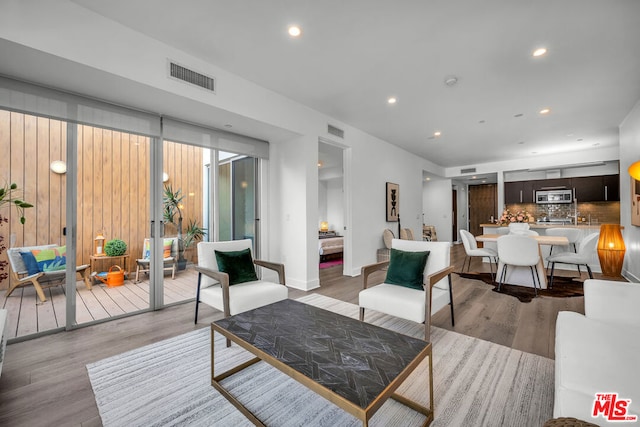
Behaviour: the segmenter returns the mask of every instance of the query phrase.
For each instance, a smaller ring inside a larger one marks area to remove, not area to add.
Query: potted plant
[[[183,206],[182,202],[184,196],[179,188],[175,192],[170,185],[166,185],[164,189],[163,201],[164,205],[163,218],[166,223],[170,223],[176,226],[178,243],[178,260],[177,262],[179,270],[185,270],[187,261],[184,256],[185,250],[194,243],[202,239],[207,229],[199,227],[197,221],[192,219],[188,223],[184,236],[183,233],[183,217],[182,212]]]
[[[206,228],[202,228],[198,225],[197,220],[191,219],[188,224],[185,231],[184,246],[185,250],[189,248],[193,244],[201,240],[204,236],[207,230]]]
[[[20,215],[20,223],[25,225],[26,219],[23,212],[26,209],[34,206],[14,196],[14,194],[18,188],[17,184],[13,183],[9,184],[5,183],[5,185],[0,188],[0,209],[7,205],[14,205]],[[5,271],[7,265],[7,261],[0,261],[0,283],[9,276]],[[4,236],[0,235],[0,255],[6,250],[6,246],[3,244]],[[0,227],[4,223],[8,222],[8,218],[4,217],[0,212]]]

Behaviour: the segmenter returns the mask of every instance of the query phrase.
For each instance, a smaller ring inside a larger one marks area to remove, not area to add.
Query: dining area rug
[[[536,296],[534,289],[531,287],[506,284],[502,284],[500,291],[498,291],[498,285],[492,278],[491,273],[480,272],[476,273],[470,272],[468,273],[456,272],[457,275],[463,278],[481,281],[493,287],[493,291],[499,293],[515,297],[520,301],[524,303],[531,302]],[[580,277],[554,276],[552,289],[538,289],[537,295],[542,296],[560,298],[567,298],[584,296],[583,280]],[[550,283],[550,277],[547,277],[547,283]]]
[[[86,365],[102,422],[105,427],[125,426],[248,426],[252,425],[240,412],[211,386],[211,328],[203,328]],[[431,426],[539,426],[552,417],[553,405],[554,361],[550,359],[442,329],[432,327],[435,420]],[[223,380],[224,386],[268,426],[361,426],[362,422],[266,363],[261,361]],[[389,398],[372,419],[369,426],[417,426],[423,424],[425,417]],[[252,356],[235,343],[227,349],[223,336],[214,334],[216,371],[220,372],[247,360]],[[425,360],[400,387],[399,393],[421,402],[427,402],[429,390]],[[369,311],[366,317],[367,322],[419,338],[423,337],[423,325]],[[358,306],[317,294],[310,294],[296,300],[354,318],[358,318]]]

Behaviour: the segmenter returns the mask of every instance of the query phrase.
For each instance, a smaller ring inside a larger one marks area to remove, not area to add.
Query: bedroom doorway
[[[318,153],[318,259],[321,272],[320,277],[324,277],[330,268],[332,274],[337,274],[342,276],[344,267],[344,246],[346,226],[345,219],[344,164],[344,150],[340,147],[324,141],[320,139]]]

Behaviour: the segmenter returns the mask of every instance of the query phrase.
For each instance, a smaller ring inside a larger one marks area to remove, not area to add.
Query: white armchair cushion
[[[589,279],[584,282],[585,306],[585,315],[591,319],[604,321],[612,323],[618,323],[630,325],[640,326],[640,284],[636,283]]]
[[[425,318],[425,298],[424,291],[417,290],[406,287],[384,283],[362,290],[359,295],[359,303],[360,307],[370,308],[394,316],[420,323],[424,322]]]
[[[258,281],[247,282],[234,285],[229,287],[229,303],[230,315],[234,315],[243,312],[286,299],[288,298],[288,288],[280,284],[258,280]],[[221,311],[224,311],[222,292],[221,284],[216,284],[200,290],[200,301]],[[202,275],[203,281],[206,276]]]

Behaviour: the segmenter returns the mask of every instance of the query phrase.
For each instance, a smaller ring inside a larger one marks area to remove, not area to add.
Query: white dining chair
[[[581,275],[579,268],[580,264],[586,266],[590,280],[593,279],[592,271],[588,263],[591,261],[592,257],[596,250],[597,242],[598,244],[599,233],[591,233],[579,242],[577,253],[569,251],[555,254],[548,257],[547,260],[551,265],[551,270],[549,286],[550,290],[552,288],[554,275],[555,263],[575,265],[578,266],[578,273]]]
[[[525,223],[513,222],[515,223],[511,223],[508,225],[509,231],[512,234],[521,231],[529,230],[531,228],[530,227],[529,223]]]
[[[569,242],[569,246],[573,246],[573,251],[577,253],[577,243],[580,239],[582,235],[582,230],[575,228],[548,228],[545,233],[548,236],[559,236],[566,237]],[[555,245],[551,245],[550,252],[550,256],[552,253]]]
[[[464,267],[468,259],[467,270],[469,272],[471,259],[473,257],[480,257],[481,259],[485,257],[489,259],[492,281],[494,280],[493,267],[493,262],[496,262],[496,269],[497,267],[497,258],[498,254],[496,250],[489,248],[478,248],[477,242],[474,236],[466,230],[460,230],[460,235],[462,240],[466,255],[461,271],[464,272]]]
[[[498,291],[500,291],[502,283],[506,280],[507,274],[507,268],[509,265],[517,267],[529,267],[531,271],[534,291],[537,296],[536,279],[539,287],[541,288],[541,283],[537,268],[540,261],[540,256],[538,242],[530,237],[524,235],[512,234],[498,237],[497,242],[498,256],[500,261],[503,265],[498,286]]]

